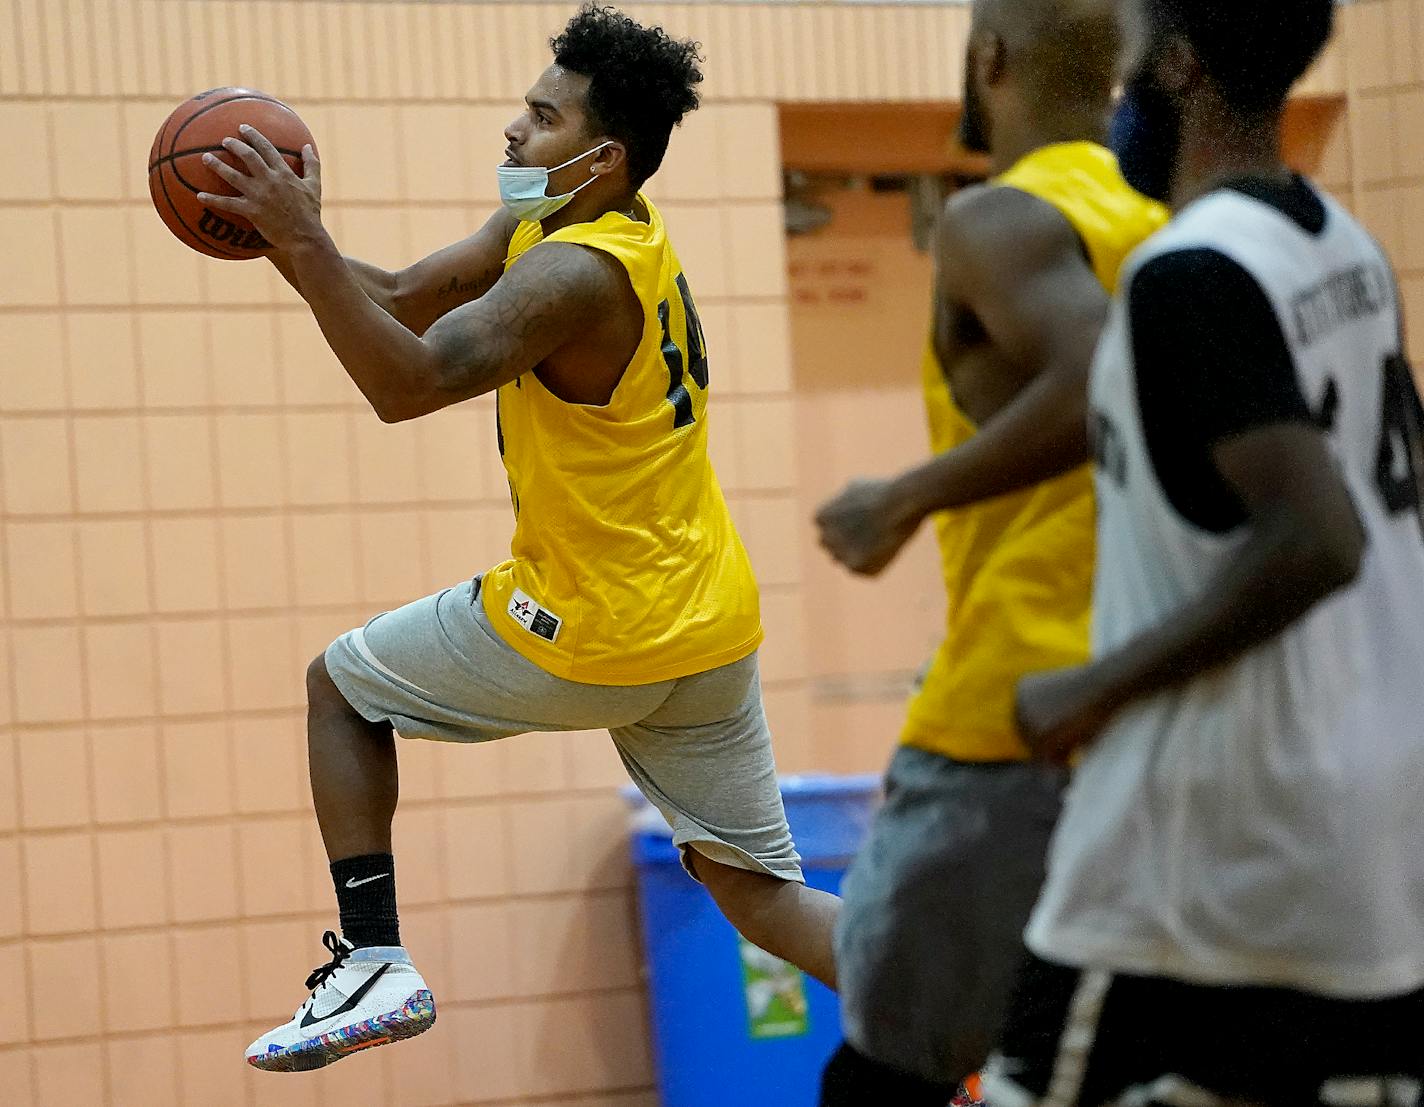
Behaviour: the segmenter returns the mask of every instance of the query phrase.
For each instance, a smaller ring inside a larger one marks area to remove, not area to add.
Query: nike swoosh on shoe
[[[362,983],[342,1005],[322,1016],[314,1016],[314,1005],[305,1012],[300,1022],[300,1027],[304,1029],[337,1016],[354,1010],[367,993],[390,967],[389,963],[383,964]]]

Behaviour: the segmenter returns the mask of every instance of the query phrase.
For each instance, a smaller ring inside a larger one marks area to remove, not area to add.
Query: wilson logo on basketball
[[[159,217],[177,239],[198,252],[218,259],[239,260],[258,258],[271,251],[272,245],[243,216],[214,210],[198,200],[199,193],[234,196],[236,191],[202,159],[211,152],[236,168],[241,163],[223,148],[224,139],[239,137],[241,124],[251,124],[275,145],[295,174],[303,171],[303,146],[315,143],[307,127],[291,108],[262,91],[227,86],[198,93],[173,110],[159,129],[149,155],[149,192]]]
[[[226,243],[240,250],[263,250],[270,249],[271,245],[255,228],[243,228],[205,206],[199,218],[199,231],[217,243]]]

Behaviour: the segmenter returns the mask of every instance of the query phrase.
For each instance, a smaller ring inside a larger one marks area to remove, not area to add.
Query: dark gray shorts
[[[1027,763],[971,764],[905,746],[896,752],[887,775],[885,802],[843,885],[844,904],[836,936],[837,970],[846,1040],[867,1057],[929,1080],[952,1085],[977,1069],[987,1057],[1004,1020],[1015,975],[1025,956],[1022,933],[1044,878],[1049,839],[1059,813],[1067,772],[1054,767]]]

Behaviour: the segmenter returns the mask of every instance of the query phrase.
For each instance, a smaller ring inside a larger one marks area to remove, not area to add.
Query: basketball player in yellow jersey
[[[986,185],[959,193],[948,203],[939,227],[933,333],[923,363],[935,459],[893,480],[857,482],[818,513],[823,544],[848,568],[867,575],[882,571],[925,518],[935,513],[949,603],[948,631],[916,695],[887,780],[887,802],[846,881],[836,951],[847,1042],[827,1066],[822,1105],[944,1106],[960,1081],[985,1059],[1005,1012],[1013,974],[1023,954],[1021,933],[1042,881],[1046,850],[1066,777],[1060,767],[1032,763],[1014,721],[1014,691],[1024,673],[1078,663],[1087,657],[1094,518],[1086,432],[1086,380],[1119,268],[1130,251],[1165,221],[1165,212],[1127,187],[1103,141],[1117,54],[1117,26],[1111,0],[981,0],[975,5],[966,68],[964,142],[990,154],[995,177]]]
[[[609,729],[632,779],[669,820],[686,864],[747,939],[832,983],[831,933],[838,900],[805,887],[780,800],[757,672],[761,628],[756,585],[707,455],[709,359],[694,300],[658,210],[638,190],[662,160],[673,126],[697,104],[698,49],[603,7],[587,6],[553,42],[554,62],[527,93],[525,110],[506,128],[507,159],[498,171],[504,208],[478,234],[396,275],[343,259],[320,224],[316,161],[307,150],[304,180],[295,176],[261,135],[230,144],[247,171],[223,171],[242,196],[209,203],[250,217],[280,252],[276,262],[309,304],[333,350],[383,421],[410,420],[471,397],[497,390],[500,444],[517,516],[511,558],[450,589],[383,615],[339,638],[308,670],[310,770],[314,798],[339,904],[342,932],[324,937],[332,959],[307,980],[311,992],[290,1021],[253,1042],[246,1057],[256,1067],[281,1071],[319,1067],[354,1051],[420,1033],[435,1020],[434,998],[399,941],[390,828],[398,794],[394,731],[408,738],[476,743],[532,731]]]

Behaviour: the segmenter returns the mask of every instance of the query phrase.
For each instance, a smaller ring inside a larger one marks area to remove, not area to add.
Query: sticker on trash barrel
[[[796,967],[762,950],[738,935],[738,940],[750,1037],[755,1040],[802,1036],[809,1032],[808,1006],[804,975]]]

